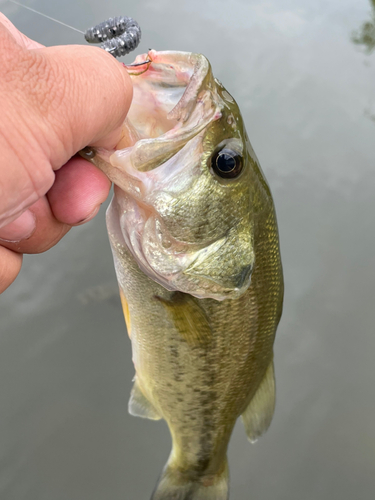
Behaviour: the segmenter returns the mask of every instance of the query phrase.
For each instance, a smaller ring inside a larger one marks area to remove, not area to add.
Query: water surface
[[[273,191],[278,216],[286,287],[285,307],[275,346],[277,407],[270,431],[253,447],[247,441],[241,423],[237,425],[230,446],[231,500],[250,500],[369,500],[375,497],[375,306],[375,230],[375,54],[370,45],[356,44],[363,25],[375,18],[375,3],[367,0],[283,0],[232,0],[188,0],[107,0],[66,0],[62,2],[35,0],[26,4],[83,30],[113,15],[130,15],[139,21],[144,35],[138,53],[154,48],[202,52],[210,59],[215,74],[239,102],[250,138]],[[104,207],[94,221],[71,231],[58,246],[42,256],[27,256],[19,279],[0,297],[0,499],[5,500],[147,500],[170,451],[170,439],[165,425],[128,416],[127,405],[133,372],[129,342],[126,335],[105,226]],[[1,0],[0,9],[27,35],[45,45],[83,43],[81,35]]]

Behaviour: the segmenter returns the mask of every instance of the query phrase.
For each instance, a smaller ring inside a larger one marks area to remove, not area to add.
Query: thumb
[[[18,44],[8,31],[0,26],[0,107],[2,114],[0,121],[0,147],[3,153],[0,163],[0,191],[7,194],[0,197],[0,226],[8,223],[47,192],[54,182],[54,170],[59,169],[78,151],[88,145],[114,148],[120,137],[120,131],[132,99],[132,88],[131,81],[123,65],[101,48],[80,46],[61,46],[28,50]]]
[[[92,145],[108,148],[114,148],[120,137],[120,131],[130,105],[132,97],[132,87],[131,80],[123,64],[118,62],[115,58],[105,51],[97,47],[75,46],[64,46],[48,47],[32,51],[36,57],[44,75],[41,86],[40,99],[44,105],[44,118],[55,134],[57,140],[55,147],[60,143],[65,154],[62,163],[59,159],[58,148],[51,152],[51,162],[54,168],[58,167],[85,146]]]

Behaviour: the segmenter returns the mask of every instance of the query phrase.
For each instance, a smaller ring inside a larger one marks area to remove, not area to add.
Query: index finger
[[[8,30],[19,45],[27,49],[34,49],[43,48],[44,46],[37,42],[32,40],[18,30],[5,15],[0,12],[0,23],[8,29]]]

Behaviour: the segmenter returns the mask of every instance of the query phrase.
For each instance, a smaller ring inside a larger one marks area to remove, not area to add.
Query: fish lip
[[[178,123],[171,129],[155,138],[142,139],[132,146],[122,149],[116,149],[111,151],[97,150],[97,154],[103,159],[112,165],[126,171],[130,174],[133,173],[133,177],[139,178],[139,174],[143,174],[148,172],[153,171],[162,166],[177,154],[189,143],[201,135],[203,140],[203,135],[211,122],[221,119],[222,113],[216,109],[207,116],[203,117],[199,124],[187,130]],[[154,155],[152,159],[147,159],[143,162],[141,158],[143,153],[139,151],[144,147],[151,150],[153,146],[156,150],[160,144],[161,147],[165,146],[165,150],[159,155]]]
[[[135,63],[151,59],[147,70],[139,76],[131,76],[133,83],[133,99],[123,129],[123,136],[115,150],[106,155],[106,160],[114,166],[122,167],[128,159],[137,171],[148,171],[156,168],[172,157],[201,132],[212,122],[221,118],[223,103],[214,85],[210,64],[206,58],[199,54],[180,52],[159,52],[152,50],[147,54],[142,54],[136,58]],[[166,91],[165,83],[170,85],[171,90]],[[125,146],[126,137],[130,140]],[[151,109],[145,111],[148,104]],[[102,152],[97,151],[103,159]]]
[[[121,183],[121,170],[125,170],[135,178],[139,178],[136,172],[145,172],[157,169],[180,151],[188,143],[193,140],[213,122],[221,118],[224,105],[215,87],[209,84],[209,80],[213,78],[208,60],[203,55],[183,52],[159,52],[151,50],[146,54],[138,55],[134,63],[152,60],[146,71],[140,76],[132,76],[133,84],[133,100],[123,127],[123,135],[115,149],[108,151],[100,148],[96,149],[96,155],[114,168],[119,168],[116,173],[107,168],[104,172],[110,180],[124,189],[126,182]],[[156,86],[160,94],[159,98],[163,104],[158,112],[159,120],[172,125],[165,128],[161,134],[155,135],[151,133],[152,125],[148,125],[142,133],[142,125],[146,120],[145,115],[137,114],[137,109],[145,107],[138,102],[142,96],[146,98],[145,91],[152,95],[152,91],[147,86],[147,75],[159,72],[152,66],[155,65],[172,69],[174,88],[180,89],[181,95],[177,94],[178,100],[169,99],[173,105],[172,109],[162,102],[165,91],[156,78]],[[172,65],[159,60],[172,55],[188,59],[185,66],[190,68],[190,77],[181,86],[178,74],[182,71],[178,64]],[[129,135],[129,125],[133,131],[135,136],[126,147],[122,147],[126,136]]]

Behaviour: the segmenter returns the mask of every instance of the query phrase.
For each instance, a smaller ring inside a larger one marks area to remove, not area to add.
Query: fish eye
[[[211,161],[211,165],[213,170],[219,177],[224,178],[234,178],[238,177],[242,170],[243,166],[243,160],[241,155],[237,151],[227,148],[223,148],[215,153],[212,157]]]

